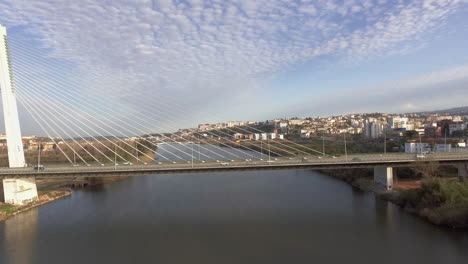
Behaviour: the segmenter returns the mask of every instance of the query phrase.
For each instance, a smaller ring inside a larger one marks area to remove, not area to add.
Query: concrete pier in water
[[[379,185],[383,187],[386,190],[392,190],[393,186],[393,168],[391,167],[374,167],[374,182]]]

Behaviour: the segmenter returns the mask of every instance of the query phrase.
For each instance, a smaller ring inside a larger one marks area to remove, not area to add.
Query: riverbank
[[[0,203],[0,221],[4,221],[13,216],[23,212],[42,205],[49,203],[62,198],[70,196],[73,193],[69,190],[57,190],[53,191],[49,191],[38,196],[38,200],[35,201],[26,205],[15,205]]]
[[[390,191],[383,190],[378,186],[373,183],[372,169],[351,169],[349,170],[338,170],[320,171],[325,174],[347,182],[354,187],[367,192],[373,192],[378,198],[386,200],[398,205],[405,211],[415,215],[435,225],[458,229],[468,229],[468,183],[459,182],[453,178],[437,178],[422,180],[413,180],[398,182],[394,183],[394,189]]]
[[[120,176],[118,177],[107,177],[103,178],[91,177],[79,177],[71,179],[38,179],[36,182],[39,193],[38,201],[36,201],[23,206],[7,204],[0,202],[0,221],[4,221],[13,216],[31,209],[54,201],[72,195],[72,188],[82,188],[110,184],[128,179],[128,176]]]
[[[420,188],[404,190],[400,190],[391,193],[378,195],[382,198],[392,202],[398,205],[408,212],[416,215],[431,223],[436,225],[459,229],[468,229],[468,183],[464,182],[459,182],[456,178],[448,179],[435,178],[422,181]]]

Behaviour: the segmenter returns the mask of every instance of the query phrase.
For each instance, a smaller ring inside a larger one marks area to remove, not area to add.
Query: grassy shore
[[[421,188],[405,190],[382,195],[382,197],[391,201],[399,205],[406,210],[423,218],[434,224],[454,228],[468,228],[468,182],[460,182],[455,179],[434,178],[421,181]]]
[[[390,201],[400,206],[406,211],[414,214],[436,225],[460,229],[468,229],[468,182],[459,182],[456,178],[438,177],[425,179],[420,181],[420,185],[414,188],[403,189],[397,188],[390,192],[384,191],[376,187],[373,183],[372,170],[368,169],[351,169],[347,170],[330,170],[321,172],[344,181],[355,187],[365,191],[373,192],[380,198]]]
[[[33,202],[26,205],[15,205],[0,203],[0,221],[4,221],[10,217],[22,212],[41,205],[51,202],[64,197],[71,195],[71,191],[67,190],[55,190],[53,191],[49,191],[40,195],[38,200]]]

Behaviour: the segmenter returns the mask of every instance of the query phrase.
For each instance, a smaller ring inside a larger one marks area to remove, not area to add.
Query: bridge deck
[[[303,168],[312,169],[331,169],[354,168],[369,168],[381,166],[402,167],[412,166],[415,162],[430,161],[436,161],[444,165],[453,165],[468,162],[468,153],[445,153],[441,154],[427,154],[425,159],[417,159],[415,154],[361,155],[351,155],[347,158],[342,156],[335,158],[330,157],[320,159],[316,157],[272,159],[270,161],[266,160],[259,160],[213,161],[186,163],[170,163],[139,165],[123,165],[115,166],[111,164],[106,166],[62,166],[58,165],[54,166],[47,166],[44,171],[35,171],[31,168],[6,168],[0,169],[0,178],[9,178],[32,177],[42,178],[53,177],[75,177],[79,176],[106,177],[125,175],[133,176],[151,174],[185,173],[223,171],[256,170],[291,169]]]

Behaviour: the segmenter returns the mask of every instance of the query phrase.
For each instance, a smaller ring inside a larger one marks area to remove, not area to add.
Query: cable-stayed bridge
[[[395,166],[407,166],[417,160],[415,155],[365,154],[348,156],[344,145],[345,156],[336,157],[328,155],[323,151],[283,138],[278,138],[256,126],[246,125],[233,127],[223,126],[218,129],[202,131],[192,129],[180,130],[180,122],[192,123],[196,109],[160,94],[156,95],[133,88],[129,90],[119,88],[125,85],[125,77],[110,75],[101,70],[81,72],[79,68],[69,66],[69,62],[52,58],[46,59],[36,55],[42,50],[34,49],[20,39],[7,38],[6,29],[0,26],[0,78],[8,151],[9,168],[0,169],[6,202],[21,204],[38,198],[35,183],[35,177],[105,176],[153,174],[158,173],[223,171],[232,170],[309,168],[321,169],[361,167],[374,167],[376,178],[387,188],[391,188],[393,176],[391,168]],[[37,161],[26,160],[22,141],[19,115],[38,125],[52,147],[49,157],[43,156],[42,163],[40,159],[44,142],[35,142],[26,154],[37,152]],[[468,155],[462,153],[430,154],[431,160],[454,165],[460,164],[468,160]],[[259,138],[243,142],[233,138],[234,133],[257,134]],[[203,116],[209,117],[211,123],[224,122],[223,118],[215,114],[203,112]],[[42,167],[45,158],[55,158],[55,162],[47,161],[47,167]],[[17,100],[20,107],[27,115],[18,114]]]

